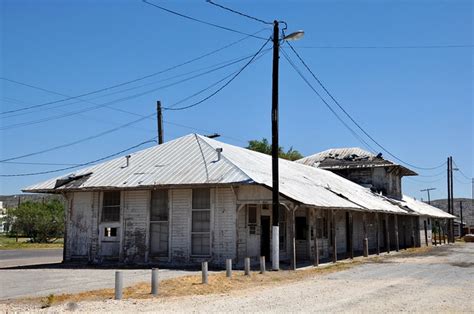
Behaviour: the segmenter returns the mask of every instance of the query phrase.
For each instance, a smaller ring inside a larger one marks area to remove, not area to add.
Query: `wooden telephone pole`
[[[161,101],[157,101],[157,109],[156,107],[157,113],[157,120],[158,138],[158,144],[162,144],[163,142],[163,121],[162,110]]]

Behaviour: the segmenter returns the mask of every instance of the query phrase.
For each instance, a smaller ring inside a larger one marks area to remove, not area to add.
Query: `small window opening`
[[[113,237],[117,237],[117,228],[115,227],[106,227],[104,230],[104,237],[107,238]]]

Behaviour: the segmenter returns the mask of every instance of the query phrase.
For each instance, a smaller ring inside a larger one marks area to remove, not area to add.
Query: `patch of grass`
[[[18,243],[16,237],[9,237],[5,235],[0,235],[0,250],[26,249],[49,248],[63,248],[63,239],[59,239],[53,242],[49,243],[33,243],[29,242],[30,238],[20,237],[18,239]]]
[[[52,306],[55,301],[55,295],[53,294],[51,294],[47,296],[47,297],[42,300],[41,307],[42,309],[47,308]]]

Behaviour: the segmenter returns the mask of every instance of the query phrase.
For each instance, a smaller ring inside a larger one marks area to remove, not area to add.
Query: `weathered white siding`
[[[191,236],[190,232],[191,224],[192,190],[193,189],[173,189],[171,192],[171,222],[172,220],[170,251],[171,249],[171,260],[177,262],[190,262],[190,248]]]
[[[148,245],[149,219],[150,191],[144,190],[138,191],[124,191],[123,218],[122,218],[123,229],[122,250],[123,252],[122,261],[126,263],[142,263],[146,261],[148,256]]]
[[[96,206],[94,206],[94,193],[90,192],[79,192],[68,195],[67,224],[66,260],[77,258],[92,260],[93,244],[95,249],[97,234],[97,215]]]
[[[236,258],[236,202],[234,192],[229,188],[217,188],[219,189],[214,189],[215,195],[214,216],[213,241],[212,259],[214,263],[223,264],[227,258]]]

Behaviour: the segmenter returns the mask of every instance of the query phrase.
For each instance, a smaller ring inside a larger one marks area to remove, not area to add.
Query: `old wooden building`
[[[271,206],[271,157],[195,134],[191,134],[172,141],[77,171],[67,176],[53,179],[25,188],[24,192],[61,193],[67,201],[64,261],[80,260],[91,263],[116,262],[128,264],[166,263],[186,265],[206,260],[215,265],[222,265],[228,257],[240,264],[246,256],[256,262],[260,256],[270,257],[272,215]],[[313,262],[326,259],[333,260],[398,248],[423,244],[418,221],[420,216],[416,200],[396,200],[380,194],[326,170],[280,159],[280,259],[291,264]]]

